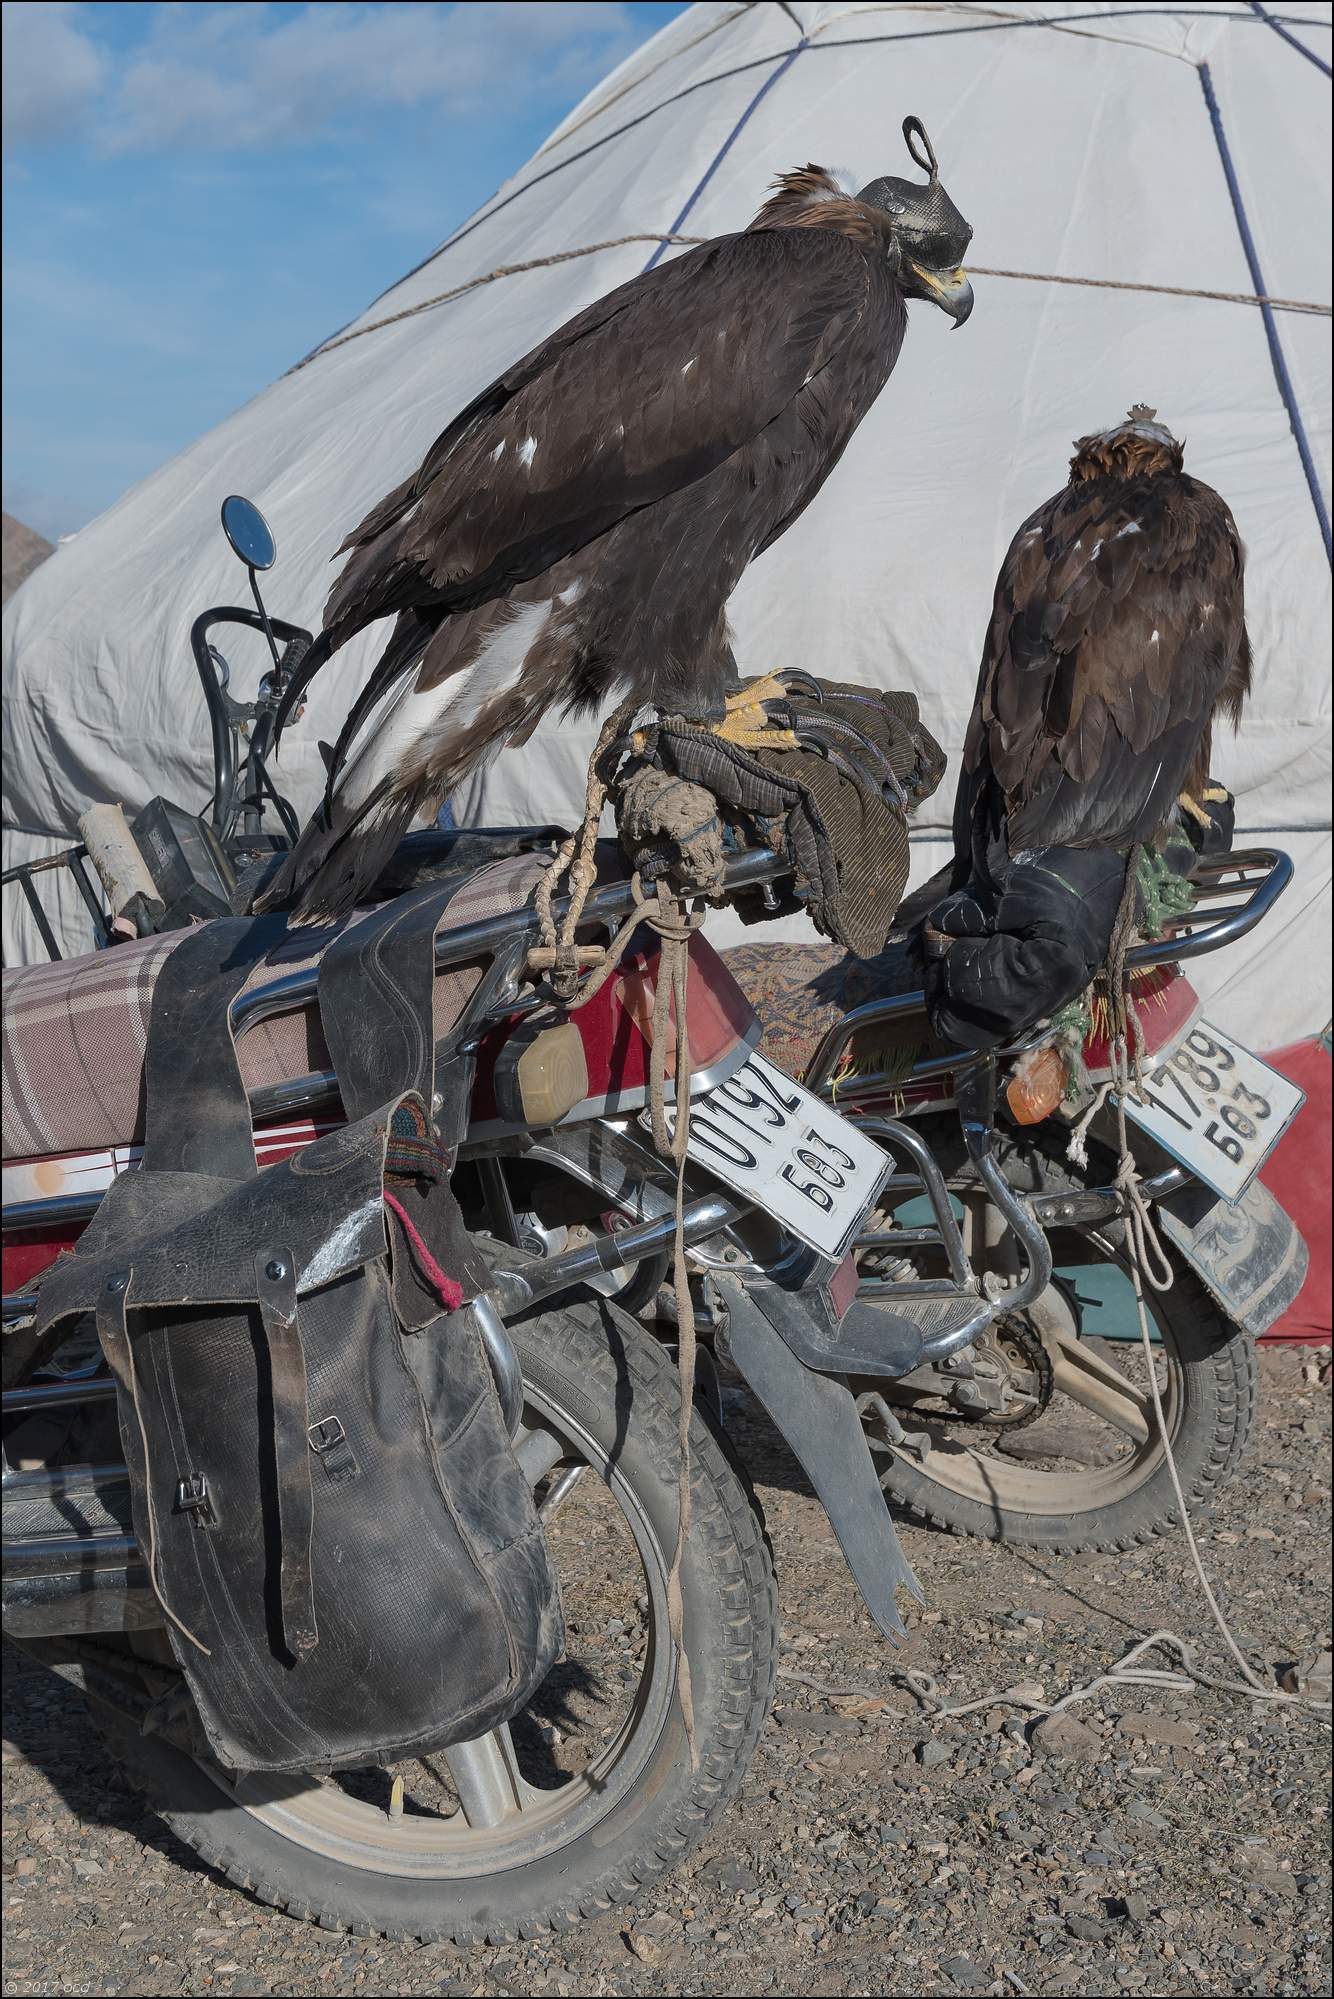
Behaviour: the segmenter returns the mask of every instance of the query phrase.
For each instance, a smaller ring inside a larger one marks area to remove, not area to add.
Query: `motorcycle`
[[[116,1176],[137,1164],[144,1033],[153,983],[173,941],[157,927],[111,951],[6,975],[6,1070],[18,1080],[5,1125],[4,1632],[90,1698],[111,1744],[179,1837],[260,1898],[331,1925],[469,1943],[565,1927],[631,1898],[693,1844],[739,1788],[772,1699],[777,1649],[776,1581],[757,1503],[726,1436],[719,1379],[744,1379],[804,1467],[874,1620],[889,1636],[902,1629],[898,1590],[916,1590],[884,1501],[885,1461],[926,1471],[934,1458],[901,1424],[955,1382],[1004,1415],[1022,1389],[986,1367],[1053,1292],[1053,1228],[1116,1231],[1120,1196],[1112,1186],[1022,1190],[995,1104],[996,1063],[951,1050],[926,1057],[887,1093],[865,1077],[851,1118],[838,1076],[849,1017],[813,1056],[803,1088],[758,1052],[762,1023],[723,961],[698,937],[692,945],[687,1012],[694,1075],[683,1228],[701,1351],[690,1437],[692,1517],[680,1578],[693,1696],[693,1745],[684,1726],[668,1603],[677,1509],[675,1334],[661,1284],[677,1222],[675,1174],[653,1148],[647,1116],[657,946],[643,932],[594,1000],[558,1020],[525,976],[538,925],[530,900],[551,843],[543,829],[411,836],[381,893],[428,881],[456,884],[436,945],[432,1015],[438,1072],[470,1112],[452,1184],[491,1276],[475,1311],[507,1425],[562,1583],[567,1649],[532,1701],[508,1723],[432,1756],[320,1775],[235,1774],[157,1717],[189,1700],[131,1517],[111,1380],[86,1320],[35,1367],[23,1361],[45,1271],[77,1243]],[[315,1009],[321,939],[290,937],[229,1004],[260,1169],[280,1164],[340,1124],[343,1109]],[[219,782],[212,810],[218,846],[235,837],[237,796],[249,799],[251,841],[270,795],[257,731],[246,786]],[[725,894],[738,902],[770,898],[787,865],[768,851],[733,854]],[[579,934],[614,934],[633,905],[633,886],[612,873],[589,896]],[[1056,1342],[1061,1367],[1080,1370],[1122,1414],[1132,1400],[1084,1352],[1077,1330]],[[1284,885],[1276,865],[1224,924],[1257,923]],[[1148,1190],[1164,1206],[1189,1187],[1186,1173],[1168,1164]],[[1180,1253],[1208,1264],[1206,1216]],[[885,1020],[912,1011],[903,998],[875,1003]]]
[[[1070,1157],[1071,1130],[1111,1081],[1107,1024],[1094,1021],[1082,1042],[1077,1086],[1035,1122],[1020,1122],[1001,1091],[993,1158],[1049,1237],[1054,1279],[1036,1299],[1002,1311],[967,1349],[897,1378],[879,1392],[867,1424],[886,1497],[908,1514],[950,1531],[1058,1552],[1119,1550],[1172,1529],[1176,1505],[1139,1339],[1125,1337],[1135,1318],[1114,1108],[1104,1104],[1092,1118],[1083,1157]],[[1193,908],[1129,954],[1141,1069],[1164,1109],[1128,1123],[1140,1194],[1154,1220],[1173,1282],[1165,1291],[1145,1285],[1156,1374],[1178,1472],[1190,1503],[1205,1505],[1241,1462],[1254,1415],[1257,1383],[1256,1340],[1288,1310],[1306,1278],[1307,1252],[1295,1225],[1255,1175],[1302,1102],[1302,1093],[1209,1022],[1182,964],[1232,945],[1264,922],[1293,877],[1287,854],[1257,847],[1196,861]],[[1008,1223],[960,1141],[960,1094],[983,1083],[988,1095],[1044,1045],[1043,1030],[989,1059],[933,1043],[919,990],[861,997],[873,977],[894,986],[894,953],[869,976],[821,947],[754,945],[728,952],[726,961],[765,1022],[764,1047],[814,1091],[869,1130],[888,1112],[914,1128],[940,1169],[969,1254],[992,1285],[1012,1283],[1017,1263]],[[907,1254],[937,1270],[942,1251],[919,1244],[920,1200],[894,1187],[855,1247],[864,1296],[874,1297]]]

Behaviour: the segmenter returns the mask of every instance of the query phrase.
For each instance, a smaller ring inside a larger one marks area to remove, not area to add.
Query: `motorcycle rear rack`
[[[0,889],[16,886],[22,895],[50,960],[55,963],[63,958],[48,916],[34,885],[35,877],[59,869],[67,871],[87,909],[93,924],[96,950],[105,948],[110,940],[110,921],[100,883],[90,871],[88,849],[84,844],[78,844],[54,854],[16,865],[0,874]]]
[[[1127,968],[1140,971],[1205,955],[1236,942],[1262,923],[1292,881],[1294,865],[1285,851],[1269,848],[1253,848],[1198,862],[1192,875],[1198,905],[1172,923],[1165,937],[1133,947],[1127,955]],[[869,1071],[840,1082],[839,1071],[857,1035],[869,1029],[920,1018],[926,1031],[925,995],[920,989],[864,1003],[833,1023],[819,1042],[802,1079],[807,1088],[841,1106],[893,1096],[920,1083],[965,1076],[982,1068],[990,1060],[1016,1057],[1045,1038],[1046,1028],[1032,1030],[1011,1045],[995,1052],[953,1049],[920,1058],[903,1072]],[[1199,904],[1237,897],[1224,908],[1201,913]]]

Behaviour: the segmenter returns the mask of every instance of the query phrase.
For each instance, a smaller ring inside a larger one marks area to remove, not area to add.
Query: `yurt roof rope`
[[[1273,312],[1263,297],[1265,287],[1257,250],[1228,143],[1208,63],[1199,64],[1199,76],[1227,184],[1244,253],[1261,306],[1275,380],[1286,409],[1322,535],[1327,558],[1334,562],[1331,546],[1331,524]]]
[[[672,232],[679,231],[734,143],[764,98],[792,66],[808,44],[803,36],[776,69],[772,70],[745,106],[689,195],[672,225]],[[660,242],[644,266],[645,272],[652,270],[669,244],[669,236]]]
[[[1104,9],[1054,24],[1045,17],[997,19],[945,28],[906,30],[875,36],[822,40],[818,38],[843,15],[823,23],[793,48],[780,49],[695,80],[540,171],[469,218],[456,231],[370,302],[372,306],[407,282],[525,194],[689,96],[769,64],[790,67],[795,55],[805,49],[820,53],[832,49],[869,47],[892,42],[1033,27],[1059,27],[1067,31],[1083,22],[1123,17],[1119,9]],[[536,158],[580,129],[645,78],[708,36],[704,35],[673,49],[668,55],[549,141]],[[1293,17],[1266,15],[1263,23],[1256,13],[1202,6],[1168,7],[1138,10],[1142,15],[1191,16],[1273,25]],[[330,350],[347,331],[343,326],[286,372],[291,373],[318,354]],[[1163,54],[1175,53],[1118,36],[1115,40]],[[1329,22],[1311,21],[1296,24],[1329,29]],[[730,15],[710,28],[713,33],[736,17]],[[1193,66],[1190,57],[1180,57]]]
[[[497,279],[555,265],[639,241],[664,245],[699,246],[712,239],[674,233],[638,232],[496,268],[404,309],[333,337],[285,371],[292,375],[326,354],[368,334],[379,331],[447,303]],[[1105,279],[984,267],[969,263],[970,272],[985,277],[1181,297],[1245,305],[1316,316],[1334,317],[1334,306],[1314,302],[1201,288],[1165,285],[1139,281]]]
[[[1294,35],[1257,0],[1251,0],[1252,11],[1275,32],[1328,77],[1334,76],[1334,70]],[[1324,26],[1329,25],[1316,21],[1309,22],[1301,21],[1300,26]]]
[[[609,91],[580,114],[574,115],[538,148],[535,159],[547,153],[641,85],[668,63],[676,60],[726,28],[737,16],[746,12],[754,0],[743,0],[743,4],[711,23],[698,34],[683,41],[677,41],[653,63],[638,71],[617,88]],[[784,5],[783,11],[790,14],[790,9]]]

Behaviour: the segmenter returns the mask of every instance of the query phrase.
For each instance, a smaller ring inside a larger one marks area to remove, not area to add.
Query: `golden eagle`
[[[937,879],[898,912],[902,923],[924,910],[925,991],[932,1025],[941,1037],[981,1048],[1005,1041],[1083,990],[1107,957],[1133,848],[1163,840],[1178,807],[1196,824],[1195,843],[1215,829],[1203,806],[1215,716],[1237,718],[1250,685],[1250,656],[1244,617],[1242,548],[1231,513],[1217,492],[1183,472],[1183,448],[1147,407],[1136,404],[1122,424],[1077,441],[1068,484],[1025,521],[1012,541],[999,575],[956,797],[953,866],[943,901]]]
[[[1251,662],[1244,615],[1243,550],[1231,512],[1217,491],[1183,472],[1183,447],[1146,406],[1136,405],[1120,425],[1077,441],[1068,484],[1033,513],[1014,536],[1000,572],[964,754],[954,829],[958,856],[1003,827],[1010,854],[1051,846],[1127,848],[1160,835],[1182,791],[1193,800],[1205,787],[1216,714],[1236,722],[1250,687]]]
[[[369,885],[412,818],[437,807],[469,770],[507,744],[522,744],[548,709],[591,710],[613,693],[666,713],[717,723],[733,671],[724,608],[749,561],[778,537],[814,498],[893,369],[905,334],[908,298],[928,299],[961,325],[973,304],[961,260],[972,233],[941,185],[934,154],[918,119],[903,123],[909,153],[928,181],[878,178],[853,196],[816,165],[784,176],[747,231],[717,239],[643,273],[581,312],[483,390],[437,438],[417,471],[375,507],[339,550],[349,556],[326,605],[323,631],[285,697],[283,720],[327,656],[373,621],[395,619],[387,647],[355,702],[332,755],[327,800],[260,901],[267,908],[298,898],[300,918],[340,916]]]

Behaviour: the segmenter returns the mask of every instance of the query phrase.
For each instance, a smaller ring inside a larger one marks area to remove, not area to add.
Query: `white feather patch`
[[[530,435],[525,438],[519,448],[518,454],[520,461],[525,467],[531,464],[535,455],[537,447],[537,439]]]
[[[382,779],[393,776],[426,736],[435,734],[443,721],[452,729],[462,729],[472,722],[488,700],[513,688],[519,680],[528,654],[552,613],[551,601],[523,606],[487,640],[473,665],[424,692],[417,689],[415,673],[389,693],[364,726],[354,755],[350,757],[338,787],[339,798],[355,810]]]

